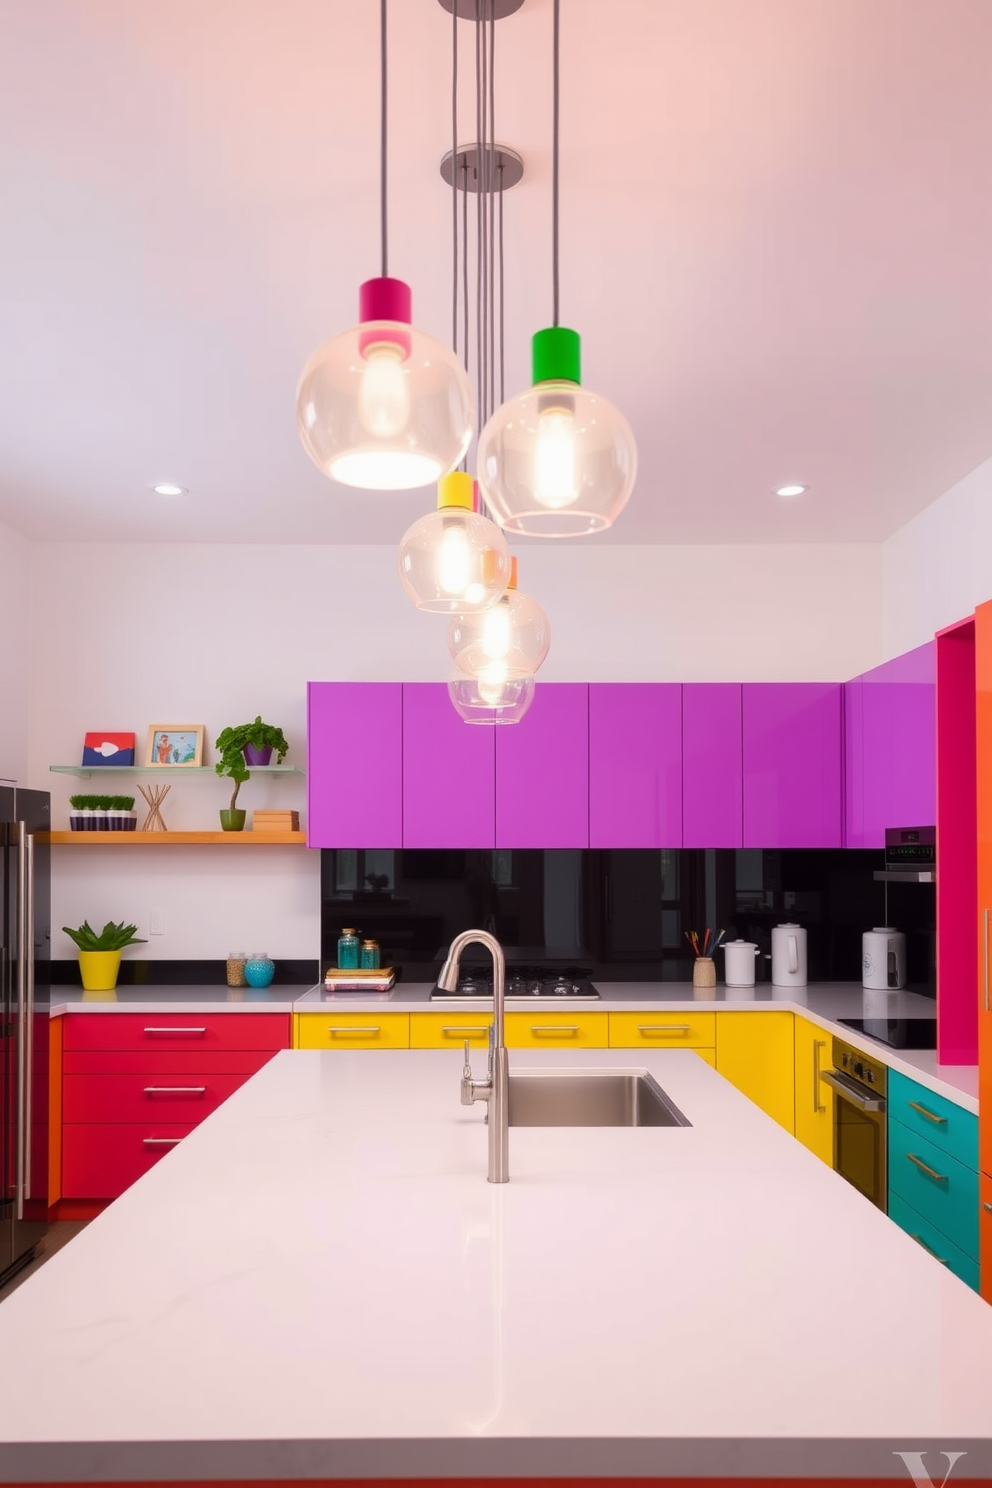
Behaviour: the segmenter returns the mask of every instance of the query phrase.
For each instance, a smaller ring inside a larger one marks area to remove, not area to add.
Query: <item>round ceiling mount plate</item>
[[[440,5],[450,14],[455,8],[460,19],[489,21],[493,13],[498,21],[520,9],[525,0],[439,0]]]
[[[515,151],[503,145],[487,146],[483,148],[486,154],[493,158],[493,186],[495,191],[506,191],[514,186],[522,179],[524,172],[523,158]],[[486,188],[480,169],[483,162],[483,151],[477,143],[461,147],[454,156],[456,180],[454,184],[467,192],[479,193]],[[442,159],[440,165],[440,173],[447,186],[452,186],[452,168],[453,152],[449,150]]]

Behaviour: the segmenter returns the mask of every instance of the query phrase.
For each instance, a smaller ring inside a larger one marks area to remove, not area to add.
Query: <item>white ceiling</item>
[[[588,543],[879,541],[992,454],[992,0],[562,0],[562,319],[583,333],[584,382],[622,407],[638,438],[640,474],[628,508],[611,532]],[[0,519],[38,540],[395,543],[433,494],[368,495],[329,483],[307,460],[294,428],[294,386],[316,344],[357,320],[357,285],[378,272],[378,5],[356,0],[0,0]],[[394,0],[390,8],[390,270],[413,283],[415,323],[450,339],[450,198],[437,169],[450,140],[450,18],[436,0]],[[497,29],[498,137],[525,155],[526,179],[507,199],[507,393],[527,382],[530,333],[550,321],[550,0],[528,0]],[[809,483],[807,497],[784,503],[771,490],[792,479]],[[153,498],[147,487],[166,479],[190,488],[181,499]],[[474,138],[474,106],[464,90],[461,141]],[[461,23],[464,65],[474,27]]]

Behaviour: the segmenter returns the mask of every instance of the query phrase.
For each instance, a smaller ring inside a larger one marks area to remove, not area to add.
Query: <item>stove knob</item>
[[[875,1079],[874,1072],[868,1067],[864,1072],[864,1077],[868,1083],[873,1083]]]

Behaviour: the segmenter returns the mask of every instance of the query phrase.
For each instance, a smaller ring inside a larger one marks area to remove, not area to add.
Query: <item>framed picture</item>
[[[105,731],[97,731],[85,733],[82,766],[98,767],[102,766],[129,767],[134,766],[135,742],[135,734]]]
[[[202,763],[205,725],[153,725],[149,727],[145,763],[146,767],[176,768],[199,767]]]

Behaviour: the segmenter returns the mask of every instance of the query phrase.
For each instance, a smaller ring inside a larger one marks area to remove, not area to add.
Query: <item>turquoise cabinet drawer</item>
[[[889,1193],[897,1195],[966,1254],[977,1260],[979,1205],[977,1173],[964,1166],[930,1141],[890,1118],[888,1126],[888,1149]]]
[[[888,1108],[890,1117],[932,1142],[968,1168],[978,1170],[978,1121],[976,1115],[891,1069],[888,1078]]]
[[[896,1195],[890,1193],[888,1212],[891,1219],[935,1257],[935,1261],[943,1264],[976,1292],[979,1287],[979,1263],[954,1245],[932,1224]]]

